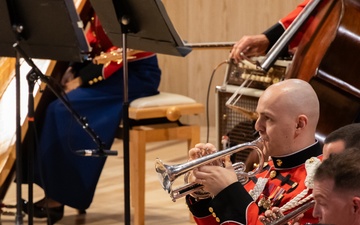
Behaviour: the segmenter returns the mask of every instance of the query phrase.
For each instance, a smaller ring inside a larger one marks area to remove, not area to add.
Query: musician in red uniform
[[[34,204],[34,217],[43,218],[48,217],[50,225],[63,218],[65,205],[78,209],[82,211],[88,208],[92,202],[97,183],[107,157],[86,157],[75,154],[76,150],[94,149],[95,150],[100,148],[81,125],[77,121],[59,100],[55,100],[48,106],[37,150],[35,171],[35,183],[44,189],[45,197]],[[75,63],[70,66],[63,77],[62,83],[66,93],[66,97],[73,108],[79,115],[85,118],[88,125],[98,136],[102,142],[104,149],[110,149],[121,121],[123,105],[123,74],[122,63],[110,62],[104,65],[98,65],[90,61],[82,63]],[[161,76],[156,55],[151,52],[140,52],[129,58],[128,71],[128,98],[129,102],[137,98],[158,94],[158,88]],[[91,28],[87,33],[87,38],[92,48],[93,56],[116,49],[106,35],[96,16],[91,20]],[[23,209],[26,213],[28,202],[24,201]]]
[[[319,166],[314,176],[314,189],[313,193],[315,201],[314,211],[313,212],[314,216],[319,218],[321,224],[344,225],[360,225],[360,199],[359,195],[360,189],[360,166],[359,162],[360,158],[360,148],[350,148],[336,155],[332,155]]]
[[[271,27],[261,34],[249,36],[243,36],[233,47],[230,54],[230,58],[232,58],[238,61],[242,60],[243,58],[241,54],[243,54],[248,57],[258,56],[265,55],[276,42],[304,8],[309,2],[309,0],[305,0],[300,4],[291,12],[277,23]],[[306,26],[300,30],[289,45],[289,48],[284,50],[281,54],[283,56],[288,56],[289,54],[293,54],[294,49],[299,43],[302,37],[303,33],[306,28]]]
[[[343,152],[342,151],[345,149],[352,148],[359,148],[360,150],[360,123],[352,123],[339,128],[327,135],[324,141],[323,152],[323,159],[324,159],[328,158],[330,154]]]
[[[205,165],[193,170],[194,181],[204,185],[204,189],[213,196],[205,199],[196,199],[190,195],[186,196],[187,204],[195,219],[196,223],[200,225],[225,224],[262,224],[257,217],[271,207],[277,206],[288,212],[311,199],[311,194],[313,186],[312,177],[316,168],[320,162],[322,156],[321,144],[314,138],[319,116],[319,102],[316,94],[310,84],[299,79],[289,79],[272,85],[264,91],[258,102],[257,111],[259,117],[254,126],[264,141],[264,153],[271,158],[261,173],[252,178],[243,186],[238,180],[230,161],[225,162],[226,167]],[[199,144],[189,151],[190,160],[193,160],[206,149],[215,150],[214,146],[210,144]],[[308,211],[302,219],[302,223],[308,222],[313,223],[317,222]]]
[[[330,155],[341,153],[344,151],[349,151],[354,149],[358,149],[356,155],[360,150],[360,123],[352,123],[339,128],[333,131],[328,135],[326,137],[324,141],[323,148],[323,161],[330,157]],[[278,207],[273,207],[273,208],[265,212],[264,216],[260,216],[259,219],[264,222],[269,223],[275,219],[283,216],[280,211]],[[317,203],[316,195],[315,193],[320,189],[316,190],[316,176],[315,174],[314,181],[314,198]],[[319,217],[321,220],[325,218],[322,216],[318,216],[318,211],[317,213],[314,209],[313,213],[315,217]],[[324,204],[320,198],[319,207],[323,207],[330,204],[327,204],[330,202]],[[298,219],[304,216],[301,214],[293,220],[294,222]],[[342,210],[340,206],[336,205],[333,209]],[[322,196],[332,200],[332,197],[329,195],[327,196]],[[334,224],[334,221],[330,221],[329,225],[330,224]],[[294,225],[299,225],[298,223],[294,223]]]

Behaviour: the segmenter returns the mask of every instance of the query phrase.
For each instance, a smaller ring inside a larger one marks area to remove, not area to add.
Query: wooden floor
[[[174,202],[172,201],[167,193],[162,188],[158,180],[157,174],[154,169],[154,164],[157,157],[169,164],[184,163],[187,159],[187,147],[186,142],[178,141],[170,141],[166,142],[151,143],[147,145],[146,166],[146,194],[145,225],[157,225],[161,224],[174,225],[194,225],[189,219],[189,212],[183,198]],[[123,171],[123,144],[121,140],[116,140],[113,146],[112,150],[119,150],[119,156],[112,156],[108,158],[98,184],[93,202],[88,210],[86,215],[78,215],[76,210],[69,207],[65,207],[65,214],[62,220],[55,224],[72,225],[78,224],[99,225],[118,225],[124,224],[124,206]],[[14,182],[9,189],[4,200],[4,204],[16,204],[16,185]],[[6,225],[15,224],[15,216],[10,216],[2,215],[0,225]],[[40,200],[43,196],[42,190],[34,185],[34,201]],[[46,224],[46,220],[34,218],[34,224]],[[27,198],[27,186],[23,185],[22,191],[24,198]],[[24,224],[29,224],[26,215],[24,218]],[[205,136],[206,129],[202,129],[202,136]],[[213,139],[210,134],[210,140],[215,140]],[[9,208],[9,211],[15,211]],[[173,187],[177,187],[176,183]]]

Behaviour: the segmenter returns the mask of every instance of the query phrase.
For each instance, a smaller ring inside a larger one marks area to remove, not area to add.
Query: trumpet
[[[161,160],[157,158],[155,165],[155,169],[158,175],[162,188],[167,191],[174,202],[178,199],[189,194],[190,194],[196,198],[203,198],[210,197],[210,193],[203,190],[203,185],[193,182],[189,184],[189,172],[193,169],[209,163],[224,157],[241,151],[247,149],[252,149],[256,151],[259,158],[259,166],[254,170],[249,172],[245,172],[246,166],[245,168],[244,163],[237,163],[233,164],[233,166],[239,179],[242,177],[246,177],[246,178],[254,176],[262,170],[264,162],[264,156],[262,151],[259,146],[263,143],[261,137],[253,141],[240,144],[196,159],[185,163],[174,165],[170,165],[164,164]],[[185,185],[174,190],[172,187],[173,182],[180,176],[185,174]]]

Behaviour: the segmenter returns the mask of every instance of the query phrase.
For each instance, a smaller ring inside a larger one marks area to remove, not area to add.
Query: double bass
[[[298,78],[309,82],[317,94],[320,102],[320,116],[316,134],[322,139],[334,130],[348,124],[356,122],[360,122],[360,79],[358,74],[360,70],[360,0],[318,0],[317,2],[314,0],[309,2],[303,11],[293,23],[302,15],[308,13],[308,16],[299,22],[300,26],[290,26],[288,34],[292,34],[298,32],[290,29],[300,29],[310,18],[312,23],[307,23],[307,27],[294,55],[293,60],[286,75],[286,79],[293,78]],[[288,43],[292,37],[286,34],[288,29],[281,38],[283,38],[283,43]],[[309,4],[316,4],[313,11],[307,12]]]
[[[333,0],[331,1],[323,1],[319,6],[320,8],[304,35],[294,56],[293,63],[289,70],[288,77],[296,77],[308,81],[313,87],[317,94],[320,102],[320,117],[317,132],[323,136],[344,125],[356,122],[360,122],[360,79],[358,75],[360,68],[360,58],[358,57],[360,53],[360,0]]]

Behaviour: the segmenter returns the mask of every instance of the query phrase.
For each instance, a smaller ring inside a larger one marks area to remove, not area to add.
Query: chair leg
[[[192,126],[191,127],[192,129],[191,134],[191,140],[188,140],[188,147],[189,149],[193,148],[196,144],[200,143],[200,126],[194,125]],[[191,212],[189,212],[189,220],[191,223],[195,223],[194,217],[193,216]]]
[[[130,131],[130,171],[131,193],[132,205],[134,209],[134,225],[144,225],[145,217],[145,167],[147,135],[148,134],[146,130],[134,130],[136,129]],[[187,150],[186,155],[188,155],[188,150],[193,147],[200,142],[200,127],[196,125],[191,125],[190,128],[191,128],[189,133],[186,133],[188,149]],[[168,140],[180,138],[184,138],[183,134],[181,135],[175,132],[176,135],[169,137],[168,130],[167,131],[164,140]],[[194,221],[192,216],[190,212],[190,221],[194,223]],[[155,140],[149,141],[151,142]]]
[[[130,178],[132,187],[131,190],[132,205],[134,209],[134,225],[144,225],[145,217],[145,167],[146,145],[146,131],[140,130],[130,130],[130,165],[131,168],[130,173],[131,177]]]
[[[192,125],[191,128],[191,139],[189,139],[187,140],[188,146],[188,150],[189,150],[195,146],[196,144],[200,143],[200,127],[196,125]],[[188,154],[188,152],[185,153]]]

